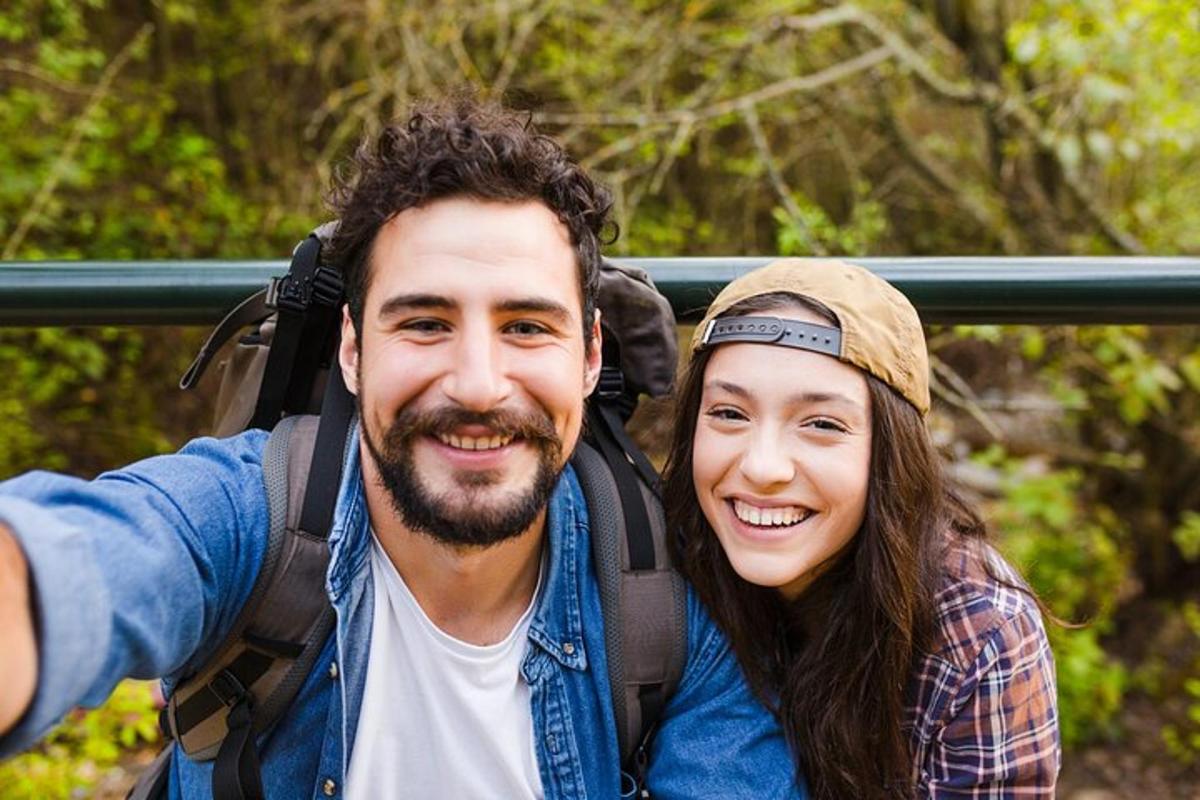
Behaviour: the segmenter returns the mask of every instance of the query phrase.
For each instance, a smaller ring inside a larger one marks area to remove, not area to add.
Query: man
[[[337,613],[336,631],[290,709],[258,742],[267,797],[616,797],[622,792],[597,585],[590,561],[583,496],[568,463],[599,368],[598,248],[611,200],[554,143],[502,108],[461,100],[421,109],[358,151],[352,176],[337,182],[331,199],[341,221],[333,246],[348,280],[339,363],[361,413],[354,446],[349,449],[331,537],[326,589]],[[260,466],[265,433],[253,431],[225,440],[197,439],[175,455],[150,459],[89,482],[37,472],[0,484],[0,672],[0,754],[28,745],[74,704],[98,704],[124,676],[180,676],[207,656],[234,622],[261,563],[268,513]],[[770,715],[752,698],[723,639],[690,595],[688,663],[655,737],[648,783],[658,797],[776,797],[797,795],[786,747]],[[208,797],[211,766],[173,759],[171,796]]]

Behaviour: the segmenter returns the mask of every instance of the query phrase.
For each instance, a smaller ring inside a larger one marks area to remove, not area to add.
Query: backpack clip
[[[336,270],[323,266],[317,268],[311,276],[298,277],[292,274],[272,278],[267,292],[266,307],[303,314],[313,304],[326,307],[336,306],[342,297],[343,284],[341,276]]]
[[[227,707],[231,708],[247,697],[247,691],[241,682],[227,669],[217,674],[209,684],[208,687],[221,703]]]
[[[618,398],[623,396],[625,392],[625,380],[620,368],[615,366],[605,365],[601,367],[597,387],[595,391],[598,397],[606,399]]]

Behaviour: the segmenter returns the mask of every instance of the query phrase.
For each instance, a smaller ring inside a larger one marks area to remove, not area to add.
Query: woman
[[[782,260],[733,281],[715,299],[692,341],[692,358],[681,385],[674,439],[664,477],[669,523],[678,534],[674,555],[729,638],[754,688],[779,716],[814,799],[1052,797],[1060,760],[1053,664],[1036,597],[986,542],[984,524],[946,483],[924,422],[929,406],[928,361],[919,317],[902,293],[869,271],[844,263]]]

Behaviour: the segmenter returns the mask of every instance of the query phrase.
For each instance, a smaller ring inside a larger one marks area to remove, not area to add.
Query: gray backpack
[[[319,258],[332,226],[320,227],[295,248],[289,273],[237,306],[214,330],[180,383],[185,390],[194,387],[218,350],[238,332],[250,327],[225,363],[217,403],[216,435],[229,435],[254,426],[271,430],[262,465],[270,509],[270,531],[263,564],[246,604],[221,646],[175,688],[160,721],[164,733],[189,759],[214,761],[213,796],[218,800],[255,800],[263,797],[255,736],[267,730],[288,708],[313,667],[333,627],[334,615],[323,588],[329,553],[327,544],[354,405],[334,361],[343,291],[339,271]],[[687,650],[686,589],[670,562],[656,471],[623,428],[642,393],[660,397],[671,390],[678,355],[672,310],[642,269],[603,263],[600,294],[604,347],[600,383],[589,401],[585,434],[571,460],[588,503],[593,558],[604,616],[607,662],[623,772],[623,790],[645,798],[649,747],[659,715],[681,677]],[[165,797],[172,747],[169,743],[127,796],[136,800]]]

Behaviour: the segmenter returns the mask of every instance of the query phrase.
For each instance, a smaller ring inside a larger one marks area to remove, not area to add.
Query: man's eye
[[[535,336],[546,333],[550,330],[544,325],[536,322],[525,320],[509,323],[505,329],[507,332],[521,336]]]
[[[422,334],[430,334],[443,332],[448,330],[448,325],[441,320],[425,318],[421,318],[407,321],[400,326],[401,330]]]

